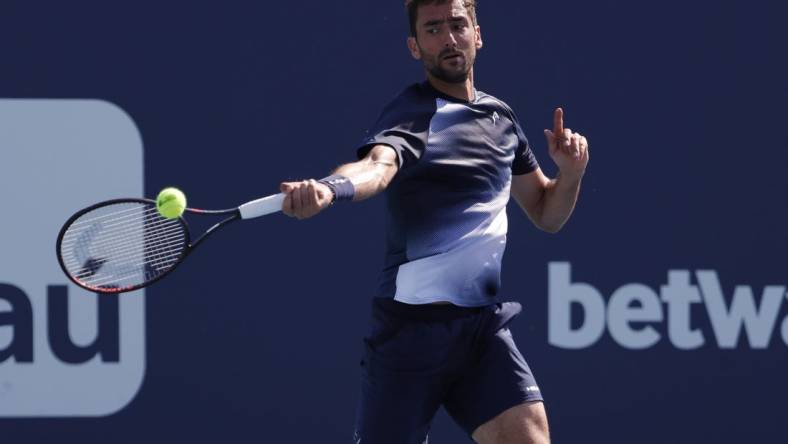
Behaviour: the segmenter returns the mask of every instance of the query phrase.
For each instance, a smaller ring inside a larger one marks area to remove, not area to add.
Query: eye
[[[439,30],[437,27],[430,27],[432,28],[428,28],[426,32],[431,35],[435,35],[438,34]]]

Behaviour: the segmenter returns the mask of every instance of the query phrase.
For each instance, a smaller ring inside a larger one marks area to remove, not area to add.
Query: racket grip
[[[242,219],[250,219],[281,211],[283,202],[286,194],[280,193],[278,194],[269,196],[245,203],[238,208]]]

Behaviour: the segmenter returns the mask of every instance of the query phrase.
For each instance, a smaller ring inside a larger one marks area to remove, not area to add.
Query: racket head
[[[58,234],[56,249],[58,260],[62,269],[72,282],[89,291],[108,294],[126,292],[140,289],[157,281],[176,268],[189,252],[191,242],[188,226],[183,218],[166,219],[157,212],[155,200],[128,198],[105,201],[80,210],[68,219]]]

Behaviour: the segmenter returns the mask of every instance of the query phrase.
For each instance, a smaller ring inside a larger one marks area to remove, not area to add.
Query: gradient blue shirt
[[[390,145],[397,153],[400,169],[386,190],[387,206],[387,250],[376,296],[413,304],[447,301],[460,306],[482,306],[495,302],[500,285],[501,262],[506,243],[507,224],[506,205],[509,199],[512,175],[526,174],[535,170],[538,165],[522,129],[510,107],[491,95],[476,90],[475,101],[468,102],[443,94],[426,82],[409,87],[387,105],[358,152],[359,157],[364,157],[373,145]]]

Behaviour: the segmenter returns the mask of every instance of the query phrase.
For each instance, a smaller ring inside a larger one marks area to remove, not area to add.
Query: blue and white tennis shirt
[[[357,154],[363,158],[375,144],[389,145],[398,153],[399,171],[387,189],[387,252],[376,296],[413,304],[447,301],[460,306],[481,306],[494,303],[500,286],[501,261],[506,242],[507,225],[506,206],[510,194],[511,176],[533,172],[538,165],[513,111],[503,102],[478,90],[472,103],[443,94],[426,82],[408,87],[386,107]]]

